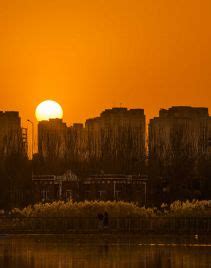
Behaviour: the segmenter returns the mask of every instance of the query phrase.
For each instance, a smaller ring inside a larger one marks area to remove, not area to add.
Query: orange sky
[[[144,108],[148,118],[158,114],[158,110],[173,105],[209,106],[211,114],[211,4],[211,0],[73,0],[0,0],[0,110],[19,110],[24,122],[28,118],[35,120],[34,111],[37,104],[46,99],[53,99],[59,102],[64,110],[64,119],[69,123],[83,121],[87,118],[98,115],[103,109],[115,106],[139,107]]]

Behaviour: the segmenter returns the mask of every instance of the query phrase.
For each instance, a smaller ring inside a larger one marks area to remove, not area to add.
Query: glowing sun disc
[[[61,106],[55,101],[51,100],[47,100],[45,101],[44,101],[37,106],[35,113],[37,120],[40,121],[52,119],[62,119],[63,115],[63,111]]]

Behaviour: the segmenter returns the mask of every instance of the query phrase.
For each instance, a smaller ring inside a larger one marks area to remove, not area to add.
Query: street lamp
[[[31,124],[32,128],[32,142],[31,146],[32,156],[32,180],[33,178],[33,161],[34,147],[34,123],[30,120],[28,118],[27,122],[29,122]]]
[[[146,191],[147,193],[147,184],[148,183],[144,182],[144,193],[145,191],[144,195],[145,205],[146,207],[147,198],[146,193],[147,195]]]
[[[32,142],[31,147],[32,155],[32,159],[33,161],[34,147],[34,123],[30,120],[28,118],[27,122],[29,122],[31,124],[32,128]]]

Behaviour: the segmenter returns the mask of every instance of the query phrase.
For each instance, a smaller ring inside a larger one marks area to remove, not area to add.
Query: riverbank
[[[78,217],[80,218],[72,217],[6,217],[0,218],[0,233],[5,234],[64,234],[101,234],[99,233],[108,234],[139,234],[141,235],[146,234],[151,235],[156,234],[171,235],[169,234],[186,235],[207,235],[211,234],[211,217],[178,217],[157,216],[153,217],[144,218],[140,217],[109,217],[108,221],[108,225],[104,226],[97,217]]]
[[[94,234],[83,233],[79,234],[0,234],[0,241],[13,239],[21,241],[24,240],[35,242],[44,242],[50,243],[61,242],[77,244],[101,244],[108,243],[113,245],[118,244],[122,245],[127,244],[144,246],[143,245],[155,246],[156,245],[161,247],[165,245],[172,246],[182,245],[191,246],[207,246],[211,247],[211,234],[207,235],[161,235],[131,234],[127,233],[123,234],[117,233],[102,233]]]

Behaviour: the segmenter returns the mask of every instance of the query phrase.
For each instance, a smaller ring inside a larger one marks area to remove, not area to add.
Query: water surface
[[[198,239],[197,240],[193,237],[186,239],[182,239],[179,237],[172,237],[168,238],[162,237],[134,237],[115,238],[104,236],[86,236],[80,235],[79,237],[57,236],[0,236],[0,267],[5,268],[23,268],[27,267],[32,268],[37,267],[48,268],[80,268],[124,268],[128,267],[132,268],[149,267],[188,267],[192,268],[199,267],[211,267],[211,245],[206,240]]]

